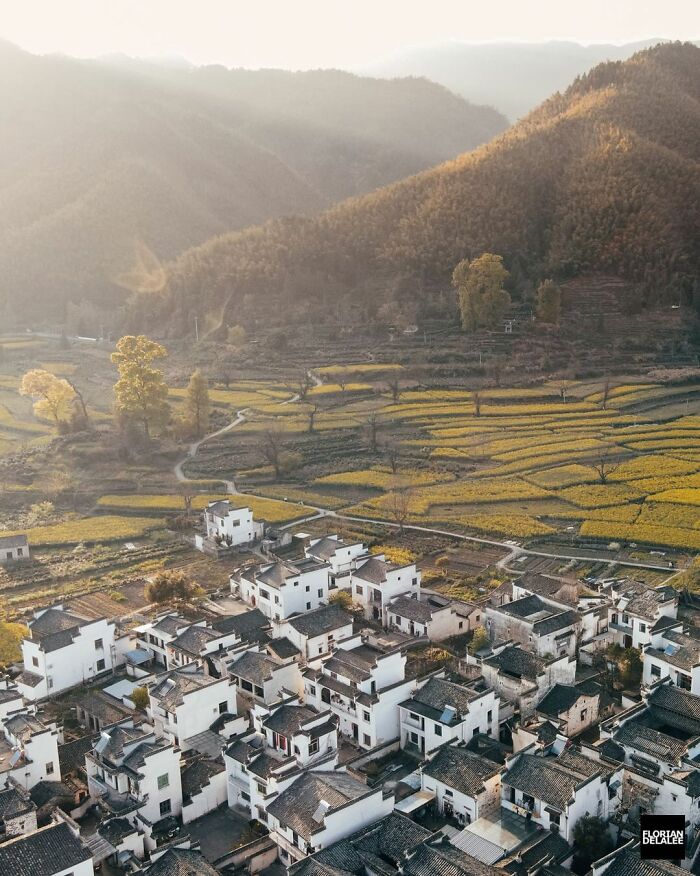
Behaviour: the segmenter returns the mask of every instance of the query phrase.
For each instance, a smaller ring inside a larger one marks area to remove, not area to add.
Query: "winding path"
[[[506,550],[507,555],[496,564],[501,568],[507,569],[509,563],[524,555],[528,556],[566,560],[582,560],[626,567],[668,572],[670,579],[682,571],[664,565],[616,559],[606,556],[596,556],[583,551],[577,555],[569,555],[523,548],[515,540],[503,541],[461,534],[438,528],[413,524],[404,524],[403,530],[419,532],[449,537],[459,541],[488,545]],[[246,412],[250,409],[246,408],[238,411],[235,418],[228,424],[190,444],[187,453],[173,468],[174,475],[181,484],[193,481],[183,473],[183,466],[195,457],[201,446],[207,442],[230,431],[246,421]],[[388,521],[347,515],[320,506],[308,506],[312,513],[305,517],[293,521],[278,528],[284,529],[317,519],[331,517],[340,520],[368,523],[390,529],[401,529],[400,524]],[[259,498],[268,498],[252,492],[242,493],[237,490],[234,479],[227,480],[216,478],[226,484],[226,493]],[[297,392],[281,403],[285,405],[297,403],[301,398]],[[317,386],[323,383],[312,371],[308,374]]]

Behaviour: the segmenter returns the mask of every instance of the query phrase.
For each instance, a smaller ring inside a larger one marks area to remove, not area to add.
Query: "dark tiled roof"
[[[484,863],[458,849],[446,841],[427,842],[418,846],[404,865],[402,873],[412,876],[503,876],[503,870]]]
[[[170,848],[147,869],[148,876],[219,876],[219,872],[197,851]]]
[[[660,760],[671,763],[678,763],[688,750],[686,743],[659,731],[631,719],[618,729],[614,736],[614,741],[621,745],[626,746]]]
[[[307,547],[306,551],[309,555],[325,561],[334,556],[338,548],[347,547],[346,543],[339,538],[323,537],[313,544]]]
[[[279,708],[269,717],[262,722],[264,727],[278,733],[285,735],[290,735],[295,733],[306,723],[319,717],[319,713],[306,706],[283,705]]]
[[[229,673],[262,686],[264,681],[271,679],[274,671],[280,668],[278,664],[272,659],[264,653],[252,651],[248,651],[234,662],[228,665]]]
[[[605,870],[605,876],[688,876],[688,871],[675,865],[669,861],[655,860],[641,860],[639,856],[639,847],[625,847],[619,850],[613,861]]]
[[[575,611],[571,610],[567,610],[558,614],[554,614],[550,617],[537,622],[533,625],[533,630],[538,636],[547,635],[558,630],[577,624],[580,620],[580,615]]]
[[[323,800],[328,807],[325,812],[332,812],[352,802],[377,792],[348,774],[337,772],[329,773],[309,772],[303,774],[268,806],[268,813],[279,820],[281,824],[295,831],[309,842],[312,834],[322,829],[324,824],[323,816],[318,811]]]
[[[261,571],[258,571],[255,577],[259,583],[267,584],[276,588],[283,586],[287,579],[294,577],[300,574],[300,570],[290,564],[278,561]]]
[[[567,752],[558,758],[544,757],[528,754],[522,754],[514,765],[503,776],[502,783],[516,788],[563,811],[568,802],[573,798],[575,789],[585,780],[599,771],[599,765],[579,755],[569,756]]]
[[[538,712],[552,716],[558,716],[570,710],[582,696],[593,696],[600,692],[592,686],[581,686],[556,683],[539,703],[536,708]]]
[[[27,534],[7,535],[0,535],[0,549],[23,547],[28,546]]]
[[[352,617],[340,607],[331,604],[288,619],[288,623],[300,634],[311,638],[322,635],[352,623]]]
[[[66,823],[60,823],[42,828],[33,833],[18,837],[0,846],[0,873],[4,876],[50,876],[70,869],[91,858],[91,853],[79,838],[74,835]]]
[[[99,834],[113,846],[117,847],[124,838],[137,832],[137,828],[130,823],[126,817],[115,817],[102,822],[99,826],[98,830]]]
[[[360,566],[353,574],[353,576],[373,584],[380,584],[386,580],[387,572],[393,567],[384,561],[376,557],[372,557]]]
[[[300,655],[299,649],[286,637],[268,640],[265,646],[266,650],[283,660]]]
[[[11,702],[15,700],[20,700],[22,696],[18,689],[13,687],[9,687],[11,688],[0,689],[0,703],[4,703]]]
[[[452,707],[451,717],[443,722],[449,724],[458,723],[462,717],[469,713],[469,704],[480,695],[475,691],[456,683],[437,678],[431,678],[426,684],[415,692],[412,699],[401,704],[407,708],[423,712],[429,717],[439,720],[448,707]],[[421,710],[420,706],[428,708]]]
[[[167,634],[172,636],[176,636],[179,630],[190,625],[191,622],[177,615],[168,615],[157,621],[153,628],[153,629]]]
[[[256,757],[248,767],[249,772],[261,778],[266,778],[281,767],[294,763],[294,757],[282,758],[274,756],[267,752],[263,752],[260,756]]]
[[[26,813],[32,811],[35,807],[30,798],[21,793],[15,787],[11,787],[4,790],[0,790],[0,821],[6,821]]]
[[[238,614],[219,618],[211,622],[212,628],[223,634],[235,633],[237,637],[244,641],[262,641],[265,637],[265,630],[270,627],[270,622],[260,610],[256,608]]]
[[[37,807],[42,807],[49,803],[57,803],[60,801],[72,800],[74,795],[70,788],[60,781],[49,781],[45,780],[39,782],[33,786],[30,793],[31,799]]]
[[[655,633],[676,626],[682,626],[682,621],[662,614],[656,621],[651,628],[650,631]]]
[[[16,679],[17,682],[33,688],[37,686],[45,680],[41,675],[32,672],[28,670],[24,670]]]
[[[391,603],[388,607],[388,611],[403,618],[426,624],[431,620],[434,609],[430,607],[427,603],[408,597],[400,596]]]
[[[134,714],[133,710],[128,708],[120,701],[100,690],[90,690],[84,692],[76,701],[77,705],[100,720],[103,726],[113,724]]]
[[[176,648],[193,655],[199,655],[208,643],[214,640],[223,637],[221,633],[215,630],[202,626],[190,626],[169,643],[169,647]]]
[[[172,670],[158,677],[155,684],[150,688],[150,695],[159,702],[162,708],[171,711],[184,703],[184,697],[195,691],[205,688],[221,680],[207,675],[202,671],[188,671]]]
[[[520,618],[527,619],[541,612],[545,612],[549,615],[555,611],[538,596],[534,595],[525,596],[506,604],[500,606],[500,611],[511,616]]]
[[[547,662],[542,658],[528,652],[518,646],[513,645],[506,647],[497,654],[484,660],[485,664],[496,668],[505,673],[535,681],[545,668]]]
[[[212,777],[224,771],[225,767],[222,761],[205,758],[196,758],[182,770],[181,777],[183,796],[190,798],[200,792],[210,781]]]
[[[470,752],[463,747],[445,746],[423,767],[423,773],[436,779],[451,788],[469,796],[474,796],[480,793],[484,787],[484,780],[500,773],[500,767],[495,763]]]
[[[73,613],[57,609],[48,609],[41,615],[30,622],[31,636],[33,640],[38,642],[44,652],[51,652],[70,645],[81,627],[94,621],[88,620]]]
[[[99,737],[93,734],[89,734],[70,742],[58,746],[59,763],[60,767],[61,775],[66,775],[78,769],[84,770],[85,764],[85,754],[92,750],[94,743]]]

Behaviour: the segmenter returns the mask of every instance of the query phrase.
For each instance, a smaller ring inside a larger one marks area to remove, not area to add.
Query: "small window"
[[[160,816],[164,816],[168,815],[171,811],[171,803],[170,799],[168,799],[160,802]]]
[[[661,668],[657,664],[653,664],[652,663],[650,672],[652,677],[660,678],[661,676]]]
[[[228,710],[228,705],[227,701],[222,701],[224,702],[220,702],[218,706],[218,710],[219,714],[223,714],[227,712]]]
[[[23,556],[23,547],[22,549],[21,547],[17,549],[17,555],[19,556]]]
[[[320,588],[318,590],[318,596],[319,598],[323,597],[323,590],[324,589]]]
[[[355,590],[356,588],[356,592],[358,595],[362,595],[363,593],[363,587],[360,585],[356,585]]]
[[[157,785],[159,790],[164,788],[169,787],[169,776],[167,773],[162,775],[158,776],[157,781]]]
[[[363,719],[365,722],[369,722],[371,718],[370,713],[369,711],[365,710],[363,712]]]
[[[100,639],[96,639],[94,644],[96,650],[103,650],[103,638],[98,638]]]
[[[316,694],[316,687],[313,685],[309,685],[308,688],[308,692],[310,696],[315,696]]]
[[[311,604],[312,603],[308,602],[306,604],[306,609],[309,610],[311,609]]]
[[[305,590],[306,593],[310,592],[310,585],[306,585]]]
[[[54,772],[54,765],[53,761],[46,763],[45,770],[46,775],[52,775]]]
[[[460,621],[458,625],[458,627],[460,630],[463,629],[463,621]]]
[[[640,623],[639,630],[640,628],[640,633],[645,633],[646,631],[646,624],[642,623]]]
[[[580,715],[580,719],[581,721],[585,721],[587,717],[587,709],[582,709]]]
[[[32,658],[32,665],[36,667],[40,666],[39,665],[38,657],[34,656]]]
[[[263,687],[255,685],[255,692],[256,696],[261,697],[265,696],[264,695],[264,691]]]
[[[309,745],[309,753],[312,754],[318,752],[319,748],[319,744],[318,739],[312,739]]]
[[[442,726],[440,724],[436,723],[435,723],[434,727],[434,731],[436,735],[441,737],[443,734]]]
[[[369,746],[371,745],[371,737],[367,734],[363,734],[363,739],[364,745]]]
[[[96,662],[96,666],[97,672],[99,672],[104,671],[105,667],[105,660],[101,659]]]
[[[487,713],[487,721],[490,723],[492,720],[492,710],[489,710]]]
[[[448,789],[445,789],[445,796],[452,797],[453,795],[453,794],[452,790]]]

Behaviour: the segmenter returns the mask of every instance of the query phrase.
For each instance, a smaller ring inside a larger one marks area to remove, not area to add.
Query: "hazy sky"
[[[302,68],[358,65],[389,55],[403,46],[450,40],[481,42],[504,40],[531,41],[569,39],[581,42],[625,42],[651,38],[700,39],[700,0],[586,0],[585,4],[566,0],[351,0],[127,0],[0,0],[0,36],[36,53],[59,51],[78,56],[93,56],[117,51],[139,56],[180,55],[196,63],[223,63],[229,66]]]

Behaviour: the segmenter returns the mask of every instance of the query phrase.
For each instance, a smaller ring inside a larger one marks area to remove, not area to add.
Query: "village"
[[[615,876],[636,872],[640,818],[657,812],[685,819],[685,852],[663,872],[696,871],[700,858],[700,639],[693,595],[620,565],[615,576],[590,581],[544,570],[514,572],[478,599],[453,598],[423,584],[419,563],[331,532],[314,536],[299,525],[275,531],[240,496],[209,502],[189,539],[193,550],[234,563],[228,586],[210,594],[177,594],[124,616],[88,617],[63,602],[33,610],[20,660],[0,682],[0,874],[66,876],[283,874],[357,874],[562,876],[570,872]],[[4,565],[19,566],[31,557],[26,535],[0,536],[0,558]]]

